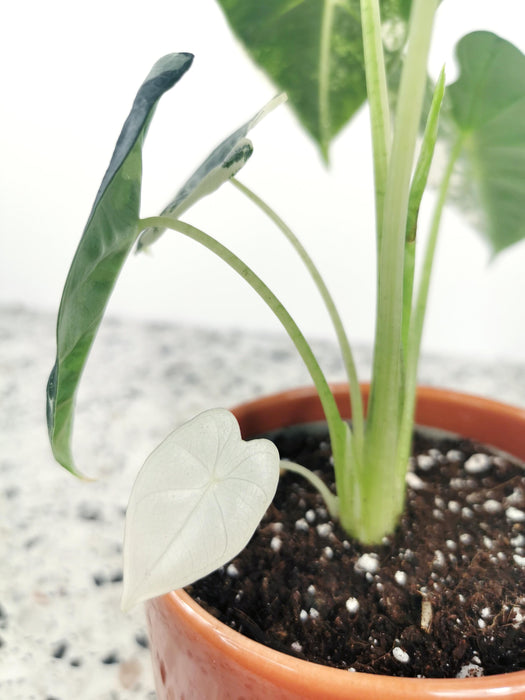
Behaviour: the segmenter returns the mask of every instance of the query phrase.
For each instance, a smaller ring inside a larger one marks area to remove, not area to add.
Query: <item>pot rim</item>
[[[160,596],[166,607],[175,614],[184,616],[194,627],[196,633],[202,635],[211,646],[218,650],[227,650],[238,664],[255,673],[260,672],[262,666],[286,672],[279,677],[283,687],[292,689],[299,678],[306,689],[314,677],[330,687],[342,699],[348,691],[348,671],[300,659],[270,648],[243,635],[216,619],[193,600],[183,589]],[[363,700],[373,700],[379,679],[383,692],[397,693],[408,700],[417,700],[420,691],[424,691],[428,697],[445,698],[493,697],[501,694],[503,689],[510,691],[504,697],[525,697],[525,670],[488,676],[461,678],[410,678],[352,672],[353,691],[360,691]],[[502,426],[508,423],[519,426],[525,436],[525,409],[474,395],[422,385],[418,389],[418,409],[415,422],[426,426],[425,417],[428,403],[435,402],[459,411],[465,416],[473,411],[476,422],[480,417],[489,436],[487,440],[474,434],[464,436],[482,440],[495,447],[503,449]],[[315,403],[319,401],[314,387],[306,387],[279,392],[241,404],[232,410],[237,418],[250,426],[254,414],[284,401],[293,405],[306,401]],[[347,415],[348,391],[346,384],[333,384],[332,388],[343,415]],[[512,455],[525,461],[525,439],[512,446]],[[448,430],[448,410],[444,420],[431,426]],[[368,398],[369,385],[361,385],[365,402]],[[290,418],[289,426],[293,423],[293,409]],[[472,421],[465,417],[468,426]],[[497,414],[502,420],[493,418]]]

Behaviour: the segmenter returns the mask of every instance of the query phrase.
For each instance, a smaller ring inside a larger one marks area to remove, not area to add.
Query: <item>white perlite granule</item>
[[[517,554],[514,554],[513,557],[514,562],[519,566],[523,568],[525,568],[525,556],[521,556]]]
[[[399,646],[397,646],[392,649],[392,654],[396,660],[400,662],[401,663],[407,663],[410,659],[409,654]]]
[[[397,584],[403,586],[406,584],[407,580],[407,574],[403,571],[399,570],[395,573],[394,577]]]
[[[456,501],[452,500],[448,502],[448,510],[449,510],[454,513],[458,513],[461,509],[460,503]]]
[[[324,523],[317,525],[317,533],[322,537],[328,537],[332,532],[332,527],[330,523]]]
[[[282,544],[282,540],[279,537],[275,536],[271,539],[270,546],[273,552],[279,552],[281,548]]]
[[[226,570],[227,575],[233,578],[235,578],[239,576],[239,572],[237,568],[234,564],[229,564]]]
[[[434,554],[433,565],[439,567],[444,567],[446,562],[444,554],[439,550],[436,550]]]
[[[465,463],[464,467],[466,472],[470,474],[478,474],[486,472],[490,467],[492,462],[490,456],[483,453],[476,453],[471,456]]]
[[[456,677],[456,678],[460,678],[477,677],[483,676],[483,668],[478,665],[474,663],[468,663],[461,667]]]
[[[303,518],[301,518],[296,521],[295,525],[295,529],[299,531],[307,532],[309,529],[309,525],[307,521]]]
[[[365,553],[359,557],[355,565],[356,571],[369,573],[372,574],[378,570],[379,566],[379,556],[375,553]]]
[[[505,510],[505,515],[508,520],[516,523],[521,522],[525,522],[525,512],[515,507],[511,506]]]
[[[428,455],[417,455],[417,464],[418,468],[426,472],[436,465],[436,460],[432,456]]]
[[[347,610],[350,614],[354,614],[358,612],[360,606],[359,605],[359,601],[354,597],[349,597],[346,601],[345,605]]]
[[[409,471],[406,474],[406,484],[412,489],[417,491],[425,488],[425,484],[421,478],[413,472]]]
[[[483,508],[486,512],[490,514],[494,514],[498,513],[502,510],[502,506],[500,502],[494,499],[489,499],[483,503]]]
[[[513,492],[505,499],[507,505],[517,505],[522,503],[523,497],[523,493],[521,488],[514,488]]]

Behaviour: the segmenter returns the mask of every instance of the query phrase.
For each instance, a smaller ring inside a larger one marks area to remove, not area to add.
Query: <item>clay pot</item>
[[[478,678],[456,679],[411,679],[345,671],[303,661],[268,648],[241,635],[218,621],[202,609],[183,591],[176,591],[148,602],[146,607],[158,700],[378,700],[384,698],[391,700],[454,699],[525,698],[525,671]],[[431,388],[419,388],[416,418],[417,424],[444,429],[485,442],[525,461],[525,411],[480,398]],[[314,389],[301,389],[271,396],[245,404],[235,409],[244,437],[295,424],[324,419],[321,407]],[[339,384],[334,390],[342,415],[350,416],[347,388]],[[368,397],[368,387],[363,387],[365,403]]]

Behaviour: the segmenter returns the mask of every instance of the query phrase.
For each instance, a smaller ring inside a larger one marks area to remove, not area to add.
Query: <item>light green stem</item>
[[[321,24],[321,32],[319,62],[319,75],[318,94],[319,116],[319,133],[321,149],[324,160],[328,162],[328,151],[331,135],[330,92],[330,57],[331,37],[336,0],[324,0]]]
[[[374,167],[377,243],[378,255],[381,243],[384,201],[388,169],[388,160],[391,143],[390,114],[384,55],[381,34],[381,24],[379,0],[361,0],[361,15],[367,91],[370,113]]]
[[[366,471],[363,484],[363,515],[355,535],[364,542],[380,541],[385,534],[393,530],[404,505],[404,486],[392,467],[392,460],[397,454],[400,417],[403,401],[402,366],[403,279],[405,239],[410,182],[427,74],[427,63],[433,22],[438,0],[413,0],[407,50],[401,79],[392,147],[389,163],[378,265],[378,290],[373,372],[365,451]]]
[[[404,271],[403,312],[403,341],[402,345],[404,354],[408,352],[410,326],[412,314],[413,286],[414,280],[417,226],[420,207],[427,183],[438,134],[439,119],[445,88],[445,72],[443,68],[436,84],[417,163],[411,184],[407,217]]]
[[[399,474],[405,471],[409,452],[413,426],[416,396],[418,364],[420,354],[422,337],[433,265],[441,219],[455,165],[463,147],[463,138],[459,137],[453,148],[443,179],[441,183],[433,215],[423,263],[417,296],[411,319],[406,370],[405,400],[403,409],[398,450],[397,469]]]
[[[272,220],[285,236],[294,248],[307,268],[317,287],[330,316],[334,327],[340,348],[348,380],[352,410],[352,430],[354,438],[354,445],[357,455],[362,458],[364,434],[364,411],[355,362],[353,356],[349,342],[344,329],[343,323],[332,297],[319,271],[299,240],[285,223],[268,205],[246,186],[234,178],[230,178],[231,183],[251,200],[255,204]]]
[[[291,462],[285,460],[281,460],[280,464],[280,468],[297,474],[308,480],[313,487],[321,494],[329,512],[330,516],[334,519],[338,519],[338,498],[334,495],[323,481],[315,473],[301,465]]]
[[[295,322],[279,300],[261,279],[239,258],[231,251],[213,238],[201,230],[187,223],[165,216],[145,218],[139,221],[140,230],[151,227],[156,228],[164,228],[176,231],[203,245],[218,256],[247,281],[250,285],[272,310],[283,326],[294,344],[309,371],[318,393],[328,425],[334,456],[334,464],[344,465],[347,446],[347,425],[342,421],[338,408],[331,390],[312,350]],[[336,484],[338,479],[338,474],[336,470]]]

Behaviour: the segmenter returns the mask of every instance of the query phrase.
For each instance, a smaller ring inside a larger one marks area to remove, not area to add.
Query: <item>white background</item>
[[[159,56],[172,51],[189,51],[197,55],[192,69],[161,102],[146,144],[143,215],[153,215],[217,143],[256,112],[275,92],[233,39],[214,0],[126,2],[122,0],[92,0],[88,3],[32,0],[10,4],[3,12],[0,51],[2,61],[0,249],[0,301],[55,311],[70,262],[117,137],[138,86]],[[364,110],[334,143],[330,171],[323,167],[314,145],[304,136],[287,106],[273,113],[251,133],[256,152],[240,177],[279,212],[301,239],[322,270],[344,316],[351,341],[372,341],[374,306],[374,233],[367,115]],[[443,222],[425,339],[426,351],[524,361],[525,243],[520,243],[491,262],[487,245],[450,210]],[[144,319],[163,319],[226,327],[278,331],[277,321],[245,284],[203,249],[175,234],[167,234],[148,256],[133,256],[126,266],[108,310],[113,314]],[[332,332],[311,283],[282,237],[227,184],[219,194],[201,203],[184,218],[213,234],[247,260],[283,300],[306,333],[327,338]],[[476,28],[493,30],[525,50],[525,10],[517,0],[445,0],[438,14],[431,68],[435,74],[446,60],[449,82],[454,79],[453,46],[461,35]]]

